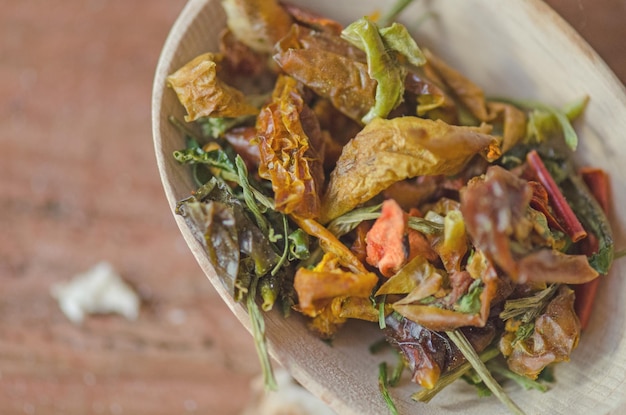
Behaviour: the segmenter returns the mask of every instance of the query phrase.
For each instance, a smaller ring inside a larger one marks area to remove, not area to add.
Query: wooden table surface
[[[112,0],[3,1],[0,16],[0,241],[0,415],[25,414],[188,414],[237,415],[249,397],[249,382],[259,371],[251,338],[235,320],[204,277],[177,231],[159,181],[151,140],[150,105],[152,78],[160,50],[171,25],[186,2],[182,0],[154,0],[147,2]],[[70,279],[102,260],[109,261],[143,298],[139,319],[131,322],[116,316],[89,317],[80,327],[68,322],[49,293],[52,284]],[[626,83],[626,0],[552,0],[548,1],[592,44],[621,80]]]

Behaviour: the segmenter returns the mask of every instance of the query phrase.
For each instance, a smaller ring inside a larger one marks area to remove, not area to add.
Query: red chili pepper
[[[580,174],[583,180],[587,185],[592,194],[606,214],[608,214],[609,206],[609,193],[608,176],[606,172],[600,168],[587,167],[580,169]]]
[[[545,188],[549,196],[550,204],[556,214],[556,218],[560,221],[565,231],[574,243],[579,241],[587,236],[587,233],[571,208],[541,159],[538,153],[534,149],[526,155],[528,164],[532,169],[532,173],[536,178]]]
[[[573,286],[576,297],[574,307],[580,321],[582,330],[586,328],[590,319],[594,302],[599,284],[601,278],[597,278],[584,284]],[[609,201],[609,185],[608,176],[604,170],[595,168],[583,168],[580,172],[582,179],[587,185],[590,191],[602,208],[608,215]],[[598,249],[598,242],[594,235],[590,235],[582,244],[581,249],[585,255],[593,255]]]

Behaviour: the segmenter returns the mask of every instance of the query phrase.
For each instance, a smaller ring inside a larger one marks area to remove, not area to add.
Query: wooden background
[[[162,191],[153,154],[150,125],[150,99],[153,75],[160,50],[171,25],[186,2],[179,0],[126,1],[118,0],[0,0],[0,249],[0,414],[7,414],[197,414],[237,415],[250,397],[249,382],[260,371],[250,336],[242,329],[204,277],[178,233]],[[131,322],[116,316],[90,317],[79,327],[68,322],[49,293],[51,286],[89,268],[101,260],[108,260],[143,297],[139,320]],[[624,83],[626,79],[626,0],[549,0],[551,4],[591,43]]]

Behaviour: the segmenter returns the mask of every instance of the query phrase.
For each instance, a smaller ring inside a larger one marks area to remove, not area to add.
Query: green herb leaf
[[[267,347],[265,332],[265,323],[263,315],[256,302],[257,285],[259,280],[257,276],[252,282],[246,300],[247,307],[251,322],[252,330],[257,352],[261,366],[266,390],[276,391],[278,387],[274,375]]]
[[[389,383],[387,377],[387,366],[386,362],[382,362],[379,366],[379,375],[378,379],[379,389],[391,414],[394,415],[400,415],[389,393],[388,388]]]
[[[487,368],[492,372],[514,381],[526,390],[534,389],[542,392],[546,392],[549,388],[547,386],[526,376],[520,375],[516,373],[511,371],[506,365],[506,364],[499,360],[494,360],[487,363]]]
[[[224,133],[233,128],[247,123],[255,119],[255,116],[242,116],[240,117],[235,117],[231,118],[225,117],[207,117],[199,118],[196,122],[200,125],[203,136],[215,139],[220,138],[224,135]]]
[[[257,224],[262,231],[266,234],[268,233],[270,227],[268,222],[262,213],[267,209],[264,207],[260,207],[257,203],[251,186],[248,180],[248,171],[242,158],[238,154],[235,160],[236,170],[238,178],[237,182],[241,186],[245,203],[249,210],[253,215]]]
[[[441,391],[461,377],[472,369],[472,366],[470,362],[465,362],[454,369],[443,374],[432,389],[423,389],[413,394],[411,397],[414,400],[427,403]],[[481,353],[479,357],[482,362],[486,362],[500,355],[500,351],[495,347],[490,347]]]
[[[379,24],[384,27],[395,21],[398,15],[408,6],[414,1],[412,0],[397,0],[396,2],[380,20]]]
[[[220,169],[220,176],[225,180],[238,182],[238,178],[235,167],[233,163],[225,152],[218,149],[207,152],[204,151],[200,148],[190,148],[192,149],[177,150],[173,152],[173,156],[179,163],[192,165],[197,164],[202,164]]]
[[[614,259],[614,241],[611,228],[605,213],[597,201],[592,195],[584,181],[577,174],[570,174],[567,181],[562,182],[563,192],[575,213],[584,226],[586,230],[593,233],[598,240],[598,251],[589,258],[589,263],[600,275],[607,275]]]
[[[290,260],[304,260],[309,258],[311,254],[309,248],[309,237],[307,233],[302,230],[299,228],[289,234],[288,237]]]
[[[471,284],[468,290],[467,294],[463,295],[456,304],[455,309],[460,312],[470,314],[477,314],[480,312],[481,304],[480,296],[483,291],[484,286],[483,285],[482,280],[478,279]]]
[[[533,322],[538,315],[540,315],[543,310],[554,296],[560,284],[552,284],[545,289],[538,292],[531,296],[508,300],[505,302],[504,309],[500,314],[500,318],[504,321],[513,318],[518,318],[524,323],[528,323]]]
[[[459,330],[445,332],[450,339],[459,349],[485,384],[491,391],[513,414],[520,415],[524,415],[522,409],[517,406],[504,391],[501,386],[497,383],[485,365],[462,332]]]

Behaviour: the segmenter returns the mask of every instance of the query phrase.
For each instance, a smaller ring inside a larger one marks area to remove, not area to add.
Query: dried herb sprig
[[[512,414],[519,415],[525,415],[524,411],[509,397],[493,377],[477,353],[464,335],[460,330],[456,330],[446,332],[451,341],[456,345],[471,365],[483,382],[500,401],[509,409]]]

